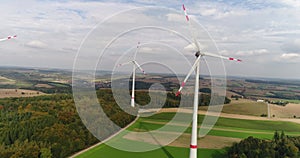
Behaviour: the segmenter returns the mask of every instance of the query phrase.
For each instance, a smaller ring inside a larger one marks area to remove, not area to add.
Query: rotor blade
[[[16,35],[12,36],[9,36],[5,38],[0,39],[0,41],[4,41],[15,38],[18,36]]]
[[[134,61],[136,58],[136,56],[139,50],[140,46],[140,42],[138,42],[135,53],[133,59]]]
[[[230,57],[227,57],[223,56],[210,53],[204,53],[201,55],[206,56],[208,56],[218,58],[229,60],[238,61],[236,62],[240,62],[243,60]]]
[[[180,87],[176,94],[176,96],[179,96],[181,93],[181,91],[185,85],[188,79],[197,66],[197,65],[201,58],[201,56],[197,57],[197,58],[189,72],[185,78],[183,82],[182,82]]]
[[[118,64],[117,67],[123,66],[129,64],[133,62],[134,61],[130,61],[120,64]]]
[[[139,64],[135,61],[132,62],[142,71],[145,76],[146,74],[144,70],[143,70]]]
[[[189,25],[189,29],[194,41],[195,46],[196,44],[197,50],[198,51],[200,51],[200,46],[197,40],[196,41],[196,37],[192,30],[192,27],[189,16],[188,15],[185,7],[183,3],[182,7],[184,11],[186,19]]]

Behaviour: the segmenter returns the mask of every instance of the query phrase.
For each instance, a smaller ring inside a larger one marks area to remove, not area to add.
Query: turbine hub
[[[201,55],[200,51],[197,51],[195,54],[195,55],[197,58]]]

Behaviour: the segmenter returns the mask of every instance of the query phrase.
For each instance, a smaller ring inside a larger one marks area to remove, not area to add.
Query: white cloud
[[[283,43],[281,47],[283,51],[290,53],[291,52],[300,52],[300,39],[296,38],[298,39],[290,40],[289,40]]]
[[[291,66],[294,66],[291,68],[289,68],[285,71],[289,72],[293,72],[298,71],[294,68],[299,66],[295,66],[295,64],[299,64],[300,60],[300,54],[296,53],[284,53],[274,58],[274,62],[275,61],[280,63],[280,65],[285,66],[292,64]]]
[[[216,15],[217,11],[217,9],[213,8],[209,9],[207,9],[201,10],[201,15],[204,16],[211,16]]]
[[[285,4],[291,7],[300,7],[300,1],[298,0],[281,0],[281,3]]]
[[[173,50],[163,45],[156,45],[152,44],[154,45],[144,46],[140,47],[139,51],[137,52],[140,53],[144,53],[151,54],[155,55],[164,53],[165,52],[171,51]]]
[[[141,47],[139,51],[145,53],[153,53],[153,51],[154,49],[150,47]]]
[[[25,46],[33,48],[44,49],[47,47],[47,46],[48,45],[43,42],[38,40],[34,40],[32,41],[31,41],[25,44]]]
[[[294,60],[300,57],[300,54],[294,53],[285,53],[281,55],[280,58],[283,59],[288,60],[292,60],[290,59]]]
[[[184,15],[176,14],[170,14],[172,13],[165,15],[167,16],[167,20],[173,22],[182,22],[182,19],[185,18]]]
[[[230,5],[224,3],[220,3],[215,1],[211,1],[209,2],[195,2],[195,4],[191,6],[189,6],[189,10],[186,11],[190,12],[191,11],[190,15],[200,15],[204,17],[212,18],[216,20],[226,18],[242,16],[247,14],[247,11],[244,9],[238,7],[234,7]]]
[[[235,54],[237,55],[242,56],[247,56],[260,55],[267,54],[270,52],[266,49],[258,49],[256,50],[243,51],[239,51]]]

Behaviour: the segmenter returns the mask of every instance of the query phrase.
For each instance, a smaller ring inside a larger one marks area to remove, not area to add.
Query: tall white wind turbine
[[[5,38],[1,38],[0,41],[0,42],[8,40],[13,39],[17,37],[17,35],[13,35],[15,36],[9,36]]]
[[[184,5],[183,3],[182,7],[185,14],[186,19],[189,25],[189,29],[193,39],[193,41],[197,49],[196,54],[195,52],[196,60],[192,66],[192,67],[185,78],[180,87],[176,95],[177,96],[181,94],[181,91],[185,85],[185,84],[190,76],[193,72],[195,69],[196,74],[195,83],[194,98],[193,111],[192,130],[191,140],[190,149],[190,158],[197,158],[197,131],[198,111],[198,101],[199,85],[199,81],[200,71],[199,73],[200,65],[200,61],[201,57],[207,56],[211,57],[224,59],[237,61],[240,62],[242,61],[240,59],[236,59],[231,57],[227,57],[209,53],[206,53],[200,52],[200,46],[196,38],[196,36],[192,31],[192,26],[190,20],[190,18],[187,13]]]
[[[123,66],[128,64],[132,64],[133,66],[132,82],[132,87],[131,102],[131,106],[134,107],[135,107],[135,81],[136,67],[137,67],[142,71],[145,76],[146,73],[145,72],[141,67],[136,60],[136,56],[140,47],[140,42],[138,42],[137,48],[133,58],[134,59],[129,61],[118,65],[117,67]]]

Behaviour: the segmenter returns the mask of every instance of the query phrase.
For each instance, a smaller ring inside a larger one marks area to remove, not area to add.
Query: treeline
[[[136,81],[135,84],[135,89],[138,90],[148,90],[151,86],[153,83],[141,81]],[[165,82],[161,83],[163,85],[166,90],[167,91],[171,91],[174,89],[172,88],[178,87],[179,84],[178,84],[171,82]],[[131,91],[132,86],[132,82],[130,82],[129,84],[129,88]]]
[[[1,83],[0,88],[7,89],[22,89],[35,90],[50,94],[57,93],[71,93],[72,91],[72,87],[70,84],[53,82],[49,81],[43,81],[42,79],[46,77],[36,73],[25,72],[21,71],[24,69],[20,69],[20,72],[16,72],[19,71],[13,69],[11,73],[11,71],[1,71],[0,69],[0,76],[7,77],[7,78],[16,80],[17,83],[22,83],[20,84],[2,84]],[[44,74],[49,74],[54,73],[57,71],[53,70],[38,70]],[[50,86],[51,86],[51,88],[41,87],[36,87],[34,86],[38,84],[46,84]],[[62,76],[67,75],[71,75],[67,72],[61,72],[60,70],[60,72]],[[24,70],[30,71],[34,71],[36,70],[30,69],[25,69]]]
[[[154,103],[158,105],[163,105],[164,108],[172,108],[179,107],[181,101],[181,97],[179,96],[175,96],[175,94],[171,92],[168,92],[167,94],[167,98],[162,98],[160,97],[164,97],[158,92],[157,93],[152,99],[154,99]],[[147,91],[137,91],[136,94],[136,102],[140,105],[147,105],[150,101],[151,99]],[[209,105],[211,101],[211,95],[209,94],[203,93],[199,95],[199,106],[209,106]],[[193,95],[187,95],[184,97],[187,97],[186,102],[184,102],[183,101],[182,106],[192,106],[193,104]],[[224,104],[228,104],[232,101],[229,98],[225,97]],[[215,96],[215,99],[217,100],[221,100],[224,98],[220,96]],[[165,99],[165,101],[163,104],[161,100],[163,100]],[[211,103],[214,104],[214,102]]]
[[[300,137],[294,137],[286,136],[282,131],[280,135],[280,133],[276,131],[274,135],[272,140],[264,140],[252,137],[252,136],[247,138],[239,143],[235,143],[232,147],[228,149],[227,156],[227,157],[232,158],[264,158],[268,157],[273,158],[296,158],[300,156],[300,151],[299,153],[300,145]]]
[[[285,106],[290,102],[286,101],[277,100],[273,101],[269,101],[269,103],[278,105],[283,106]]]
[[[287,93],[281,92],[271,91],[273,92],[268,92],[272,95],[267,95],[267,97],[272,98],[288,99],[293,100],[300,100],[300,95],[298,95],[294,93],[290,92],[292,93]]]
[[[292,90],[293,89],[289,90],[285,90],[271,91],[266,95],[264,96],[271,98],[289,99],[292,100],[300,100],[300,95],[295,94],[296,92],[296,90]],[[247,82],[261,84],[268,84],[276,86],[277,85],[281,86],[286,84],[287,88],[292,86],[294,87],[298,87],[300,86],[300,82],[296,81],[270,81],[260,80],[246,79],[245,81]]]
[[[50,94],[57,93],[72,93],[72,86],[69,84],[53,82],[46,81],[34,80],[29,80],[31,81],[26,81],[34,85],[41,84],[46,84],[50,86],[51,86],[51,88],[41,87],[37,87],[33,86],[29,87],[19,87],[22,89],[34,90],[43,92],[44,93]]]
[[[22,89],[33,90],[40,91],[44,93],[50,94],[59,93],[72,93],[72,86],[69,84],[59,83],[46,81],[30,80],[25,80],[27,81],[22,81],[29,85],[28,87],[26,84],[26,86],[11,84],[6,84],[0,85],[0,88],[5,89]],[[46,84],[50,86],[51,86],[51,88],[41,87],[35,87],[36,84]]]
[[[31,158],[38,157],[53,157],[57,158],[69,156],[98,142],[99,142],[86,128],[83,124],[76,111],[72,96],[71,94],[55,94],[57,95],[42,96],[27,98],[10,98],[0,99],[0,158],[17,157]],[[121,110],[111,98],[113,98],[112,94],[104,91],[99,91],[98,95],[99,102],[104,103],[102,106],[107,116],[122,128],[136,118],[135,117],[127,114]],[[112,134],[108,131],[107,135]]]
[[[22,80],[22,81],[24,80],[28,80],[32,79],[31,75],[28,73],[22,72],[22,70],[19,72],[12,70],[14,71],[5,71],[1,70],[0,73],[0,75],[11,79]],[[34,77],[37,79],[41,79],[41,77],[37,76]]]
[[[281,81],[273,81],[259,80],[249,79],[244,80],[247,82],[254,83],[261,83],[266,84],[281,85],[291,85],[300,86],[300,83],[299,82],[291,81],[285,81],[287,82]]]

